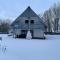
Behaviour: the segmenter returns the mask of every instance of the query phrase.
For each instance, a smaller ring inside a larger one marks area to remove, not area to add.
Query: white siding
[[[15,32],[16,35],[20,35],[21,34],[21,30],[20,29],[16,29]]]
[[[42,30],[38,29],[37,29],[35,30],[34,31],[34,35],[33,33],[34,37],[40,38],[44,38],[44,32]]]

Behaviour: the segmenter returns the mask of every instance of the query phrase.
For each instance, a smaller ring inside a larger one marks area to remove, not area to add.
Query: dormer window
[[[25,23],[28,24],[30,22],[27,20],[25,20]]]
[[[34,20],[31,20],[30,23],[33,24],[34,24]]]

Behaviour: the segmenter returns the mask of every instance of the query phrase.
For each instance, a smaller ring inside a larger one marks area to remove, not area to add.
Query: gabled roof
[[[12,26],[17,23],[20,19],[22,17],[38,17],[40,22],[44,25],[45,25],[42,19],[29,7],[31,6],[28,6],[28,7],[21,15],[17,17],[15,21],[11,24]]]
[[[36,17],[37,16],[35,12],[30,8],[30,6],[28,6],[28,8],[19,16],[22,17]]]

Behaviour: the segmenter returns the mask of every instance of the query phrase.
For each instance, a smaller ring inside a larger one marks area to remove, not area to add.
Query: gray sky
[[[14,19],[18,17],[25,9],[29,6],[38,14],[42,13],[50,7],[55,3],[60,2],[60,0],[0,0],[0,18],[4,19],[9,18],[10,19]]]

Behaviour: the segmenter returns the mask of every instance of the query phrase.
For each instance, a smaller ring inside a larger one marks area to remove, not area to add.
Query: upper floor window
[[[31,23],[29,24],[34,24],[34,20],[30,20],[29,22],[29,20],[25,20],[26,25],[27,24]]]
[[[28,24],[30,22],[27,20],[25,20],[25,23]]]
[[[34,20],[31,20],[30,23],[33,24],[34,24]]]

